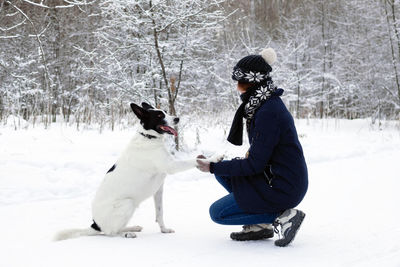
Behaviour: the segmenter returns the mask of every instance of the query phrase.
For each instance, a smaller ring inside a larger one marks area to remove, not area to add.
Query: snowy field
[[[164,197],[165,224],[175,230],[175,234],[161,234],[154,220],[154,207],[151,199],[144,202],[134,215],[131,224],[144,226],[143,230],[136,239],[97,237],[86,237],[53,243],[51,239],[57,231],[67,228],[86,228],[91,222],[90,202],[104,174],[113,164],[132,134],[132,130],[104,131],[101,135],[95,130],[77,131],[73,128],[57,125],[48,130],[38,128],[14,131],[11,127],[2,126],[0,132],[0,267],[119,266],[346,266],[400,266],[400,154],[400,126],[398,122],[384,123],[381,131],[368,120],[345,121],[341,120],[301,120],[296,123],[308,164],[310,184],[308,194],[299,207],[308,215],[295,241],[287,248],[275,247],[272,240],[253,242],[235,242],[229,239],[230,232],[240,230],[241,226],[223,226],[215,224],[209,219],[208,210],[211,203],[226,193],[211,176],[194,169],[167,178]],[[188,153],[176,155],[180,157],[194,156],[200,153],[225,152],[230,156],[242,156],[247,147],[238,148],[228,145],[224,140],[222,127],[207,131],[200,131],[201,144],[196,146],[196,135],[194,129],[188,129],[184,134]]]

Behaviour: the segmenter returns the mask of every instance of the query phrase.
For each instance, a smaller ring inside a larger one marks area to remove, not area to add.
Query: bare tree
[[[5,121],[9,115],[34,123],[41,122],[46,126],[61,119],[67,123],[75,123],[79,129],[82,125],[95,124],[101,129],[108,127],[113,129],[119,124],[127,125],[128,102],[149,101],[173,114],[188,114],[221,116],[221,110],[235,110],[240,101],[230,76],[233,67],[239,59],[249,54],[257,54],[266,46],[274,47],[278,54],[278,61],[273,67],[272,77],[277,85],[286,90],[283,99],[297,117],[341,117],[350,119],[363,117],[380,118],[399,118],[400,104],[400,34],[397,15],[400,7],[397,0],[384,0],[325,1],[317,0],[293,1],[276,0],[268,1],[147,0],[0,0],[0,120]]]

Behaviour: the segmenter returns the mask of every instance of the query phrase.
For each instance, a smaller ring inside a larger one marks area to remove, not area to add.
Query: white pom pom
[[[262,50],[261,55],[266,62],[270,65],[271,65],[276,61],[277,57],[276,53],[273,48],[267,48]]]

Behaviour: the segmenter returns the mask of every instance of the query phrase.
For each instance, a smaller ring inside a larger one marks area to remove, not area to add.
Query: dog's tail
[[[69,229],[63,230],[59,232],[53,237],[53,241],[59,241],[68,239],[75,238],[82,236],[90,236],[99,235],[102,233],[90,227],[89,228],[81,229]]]

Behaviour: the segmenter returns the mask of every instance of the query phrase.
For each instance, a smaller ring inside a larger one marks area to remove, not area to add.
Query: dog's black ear
[[[135,114],[140,120],[145,117],[145,116],[147,113],[147,111],[139,106],[133,103],[130,104],[132,110]]]
[[[154,107],[153,107],[147,103],[145,102],[144,102],[141,104],[144,109],[146,110],[150,109],[154,109]]]

